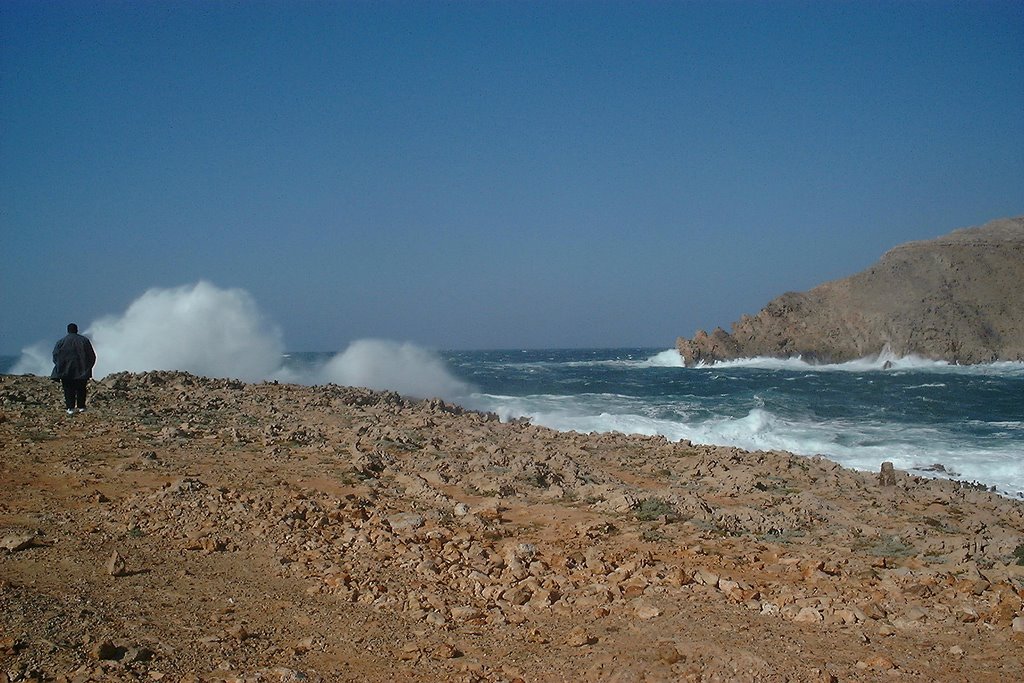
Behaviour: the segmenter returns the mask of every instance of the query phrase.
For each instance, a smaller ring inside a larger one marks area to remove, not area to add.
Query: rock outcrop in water
[[[822,284],[806,292],[788,292],[773,300],[755,316],[744,316],[732,326],[732,333],[719,328],[709,334],[701,329],[693,339],[678,338],[677,347],[687,365],[746,357],[798,357],[819,362],[842,362],[876,354],[887,348],[897,355],[914,355],[964,364],[1024,359],[1024,231],[1024,216],[994,221],[979,227],[958,230],[937,239],[907,243],[891,249],[875,265],[851,277]]]

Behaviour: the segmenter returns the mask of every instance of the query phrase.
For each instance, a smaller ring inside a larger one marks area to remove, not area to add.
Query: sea
[[[526,417],[536,424],[563,431],[661,435],[673,441],[732,446],[750,450],[783,450],[806,456],[820,455],[857,470],[878,471],[882,462],[891,461],[897,469],[982,485],[1010,498],[1024,498],[1024,362],[1007,362],[962,366],[911,357],[898,358],[889,353],[841,364],[817,365],[794,359],[754,358],[686,368],[675,350],[641,348],[430,352],[432,363],[439,363],[464,389],[452,400],[469,408],[497,413],[503,420]],[[282,361],[288,377],[313,377],[337,355],[332,353],[288,353]],[[0,356],[0,373],[11,371],[17,358]]]

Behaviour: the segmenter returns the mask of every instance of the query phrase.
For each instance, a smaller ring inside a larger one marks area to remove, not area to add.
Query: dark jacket
[[[69,333],[56,343],[52,353],[54,368],[50,377],[54,379],[89,379],[92,375],[92,369],[96,361],[96,355],[88,338],[76,333]]]

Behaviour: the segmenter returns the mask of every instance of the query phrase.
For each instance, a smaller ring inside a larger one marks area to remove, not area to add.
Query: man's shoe
[[[71,416],[72,415],[74,414],[74,410],[72,409],[67,409],[66,411],[67,415]]]
[[[83,406],[82,408],[78,408],[77,411],[78,413],[82,413],[86,411],[86,410]]]

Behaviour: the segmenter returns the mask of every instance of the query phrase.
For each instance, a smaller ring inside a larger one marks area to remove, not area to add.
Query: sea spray
[[[415,397],[438,397],[455,400],[472,392],[471,386],[450,374],[443,360],[434,352],[408,342],[400,343],[387,340],[356,340],[332,357],[320,357],[301,366],[288,363],[280,330],[265,317],[249,293],[240,289],[224,289],[203,280],[194,284],[169,289],[153,288],[140,295],[122,314],[106,316],[83,328],[92,341],[99,357],[93,374],[97,379],[118,371],[180,370],[203,376],[241,379],[247,381],[275,380],[308,384],[336,383],[397,391]],[[48,342],[40,342],[25,349],[10,371],[14,374],[49,375],[52,366]]]

